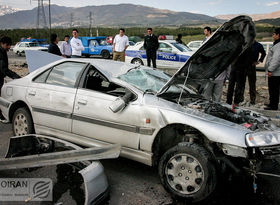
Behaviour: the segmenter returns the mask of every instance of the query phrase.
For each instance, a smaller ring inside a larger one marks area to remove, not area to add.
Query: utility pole
[[[89,12],[89,29],[90,37],[92,37],[92,20],[93,22],[92,16],[92,12]]]
[[[51,36],[51,0],[49,0],[49,30]]]
[[[47,23],[45,12],[44,6],[44,2],[47,1],[49,2],[49,32],[51,35],[51,0],[34,0],[32,1],[36,1],[38,2],[37,13],[36,31],[37,35],[38,34],[38,30],[40,27],[40,23],[42,19],[43,22],[43,28],[47,29],[48,28]],[[31,0],[30,1],[31,3]]]
[[[74,27],[73,26],[73,13],[70,13],[70,28]]]

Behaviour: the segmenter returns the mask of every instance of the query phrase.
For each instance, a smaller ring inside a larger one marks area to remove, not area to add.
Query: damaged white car
[[[0,102],[0,107],[4,115],[13,125],[13,130],[16,135],[21,135],[32,133],[50,135],[85,146],[103,146],[107,144],[120,143],[122,147],[121,155],[148,165],[158,166],[159,176],[164,187],[175,197],[197,201],[203,200],[212,193],[216,185],[217,171],[222,172],[222,167],[228,167],[237,172],[244,171],[255,177],[258,172],[264,158],[278,157],[280,153],[280,130],[268,118],[250,110],[238,109],[232,110],[231,106],[206,100],[199,94],[203,87],[222,72],[246,49],[251,46],[255,37],[255,27],[250,17],[240,16],[226,23],[218,29],[208,41],[200,47],[196,53],[190,57],[184,66],[172,77],[159,70],[146,67],[103,60],[87,59],[64,59],[45,66],[31,73],[27,76],[4,85]]]

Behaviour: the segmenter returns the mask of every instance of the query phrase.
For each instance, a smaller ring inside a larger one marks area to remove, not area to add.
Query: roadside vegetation
[[[157,35],[174,35],[174,40],[179,33],[183,35],[183,42],[187,43],[194,40],[203,40],[204,37],[203,32],[203,26],[199,26],[195,27],[184,27],[174,28],[158,27],[154,28],[154,33]],[[0,36],[6,35],[11,37],[14,44],[19,41],[23,37],[29,37],[43,39],[49,39],[49,30],[45,29],[15,29],[11,30],[9,29],[7,30],[0,30]],[[272,33],[275,27],[266,25],[261,24],[256,26],[257,32],[257,41],[272,41]],[[126,35],[131,36],[138,36],[143,38],[146,32],[146,28],[142,27],[132,27],[130,28],[126,28]],[[119,32],[119,28],[111,28],[99,27],[98,32],[99,36],[113,36]],[[51,33],[57,33],[60,39],[63,40],[65,34],[67,34],[71,36],[72,28],[54,28]],[[79,32],[80,36],[90,36],[90,32],[88,28],[79,28]],[[97,28],[93,28],[92,31],[93,36],[96,36],[97,32]],[[217,29],[217,27],[214,27],[213,30]]]

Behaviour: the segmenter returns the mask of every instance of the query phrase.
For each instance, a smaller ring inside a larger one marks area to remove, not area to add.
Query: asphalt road
[[[101,161],[104,167],[110,186],[110,197],[103,203],[107,205],[126,205],[145,204],[157,205],[186,204],[172,200],[168,193],[162,187],[158,178],[156,169],[124,158],[118,159]],[[280,179],[269,177],[259,177],[257,181],[258,185],[258,190],[257,195],[253,193],[251,178],[239,177],[228,178],[224,176],[220,178],[219,183],[215,192],[205,203],[199,204],[216,205],[268,205],[272,204],[279,205],[280,197]],[[36,178],[40,177],[51,178],[54,184],[54,192],[55,200],[64,204],[70,205],[75,204],[82,204],[83,193],[81,189],[70,184],[67,180],[62,183],[64,179],[60,179],[60,184],[57,184],[57,178],[59,170],[56,166],[51,166],[40,168],[27,170],[27,169],[8,171],[0,171],[0,178]],[[12,136],[11,124],[0,124],[0,152],[3,157],[7,148],[8,139]],[[18,203],[1,202],[1,205],[10,205],[25,204],[24,202]],[[274,172],[279,173],[279,167],[275,166],[273,168]],[[48,202],[37,203],[34,202],[30,204],[53,204]],[[57,198],[61,190],[65,191],[60,198]],[[61,172],[68,167],[65,165]],[[67,177],[75,177],[75,175]],[[271,169],[270,164],[268,169]]]

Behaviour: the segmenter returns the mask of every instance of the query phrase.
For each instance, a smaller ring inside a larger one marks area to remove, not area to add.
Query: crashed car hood
[[[173,84],[182,84],[186,83],[193,86],[198,90],[201,90],[201,86],[207,81],[214,79],[221,73],[241,54],[248,48],[252,45],[256,35],[255,26],[251,18],[247,16],[239,16],[225,23],[212,35],[210,39],[205,42],[187,61],[183,67],[177,71],[169,81],[162,87],[158,93],[158,95],[163,93]]]

